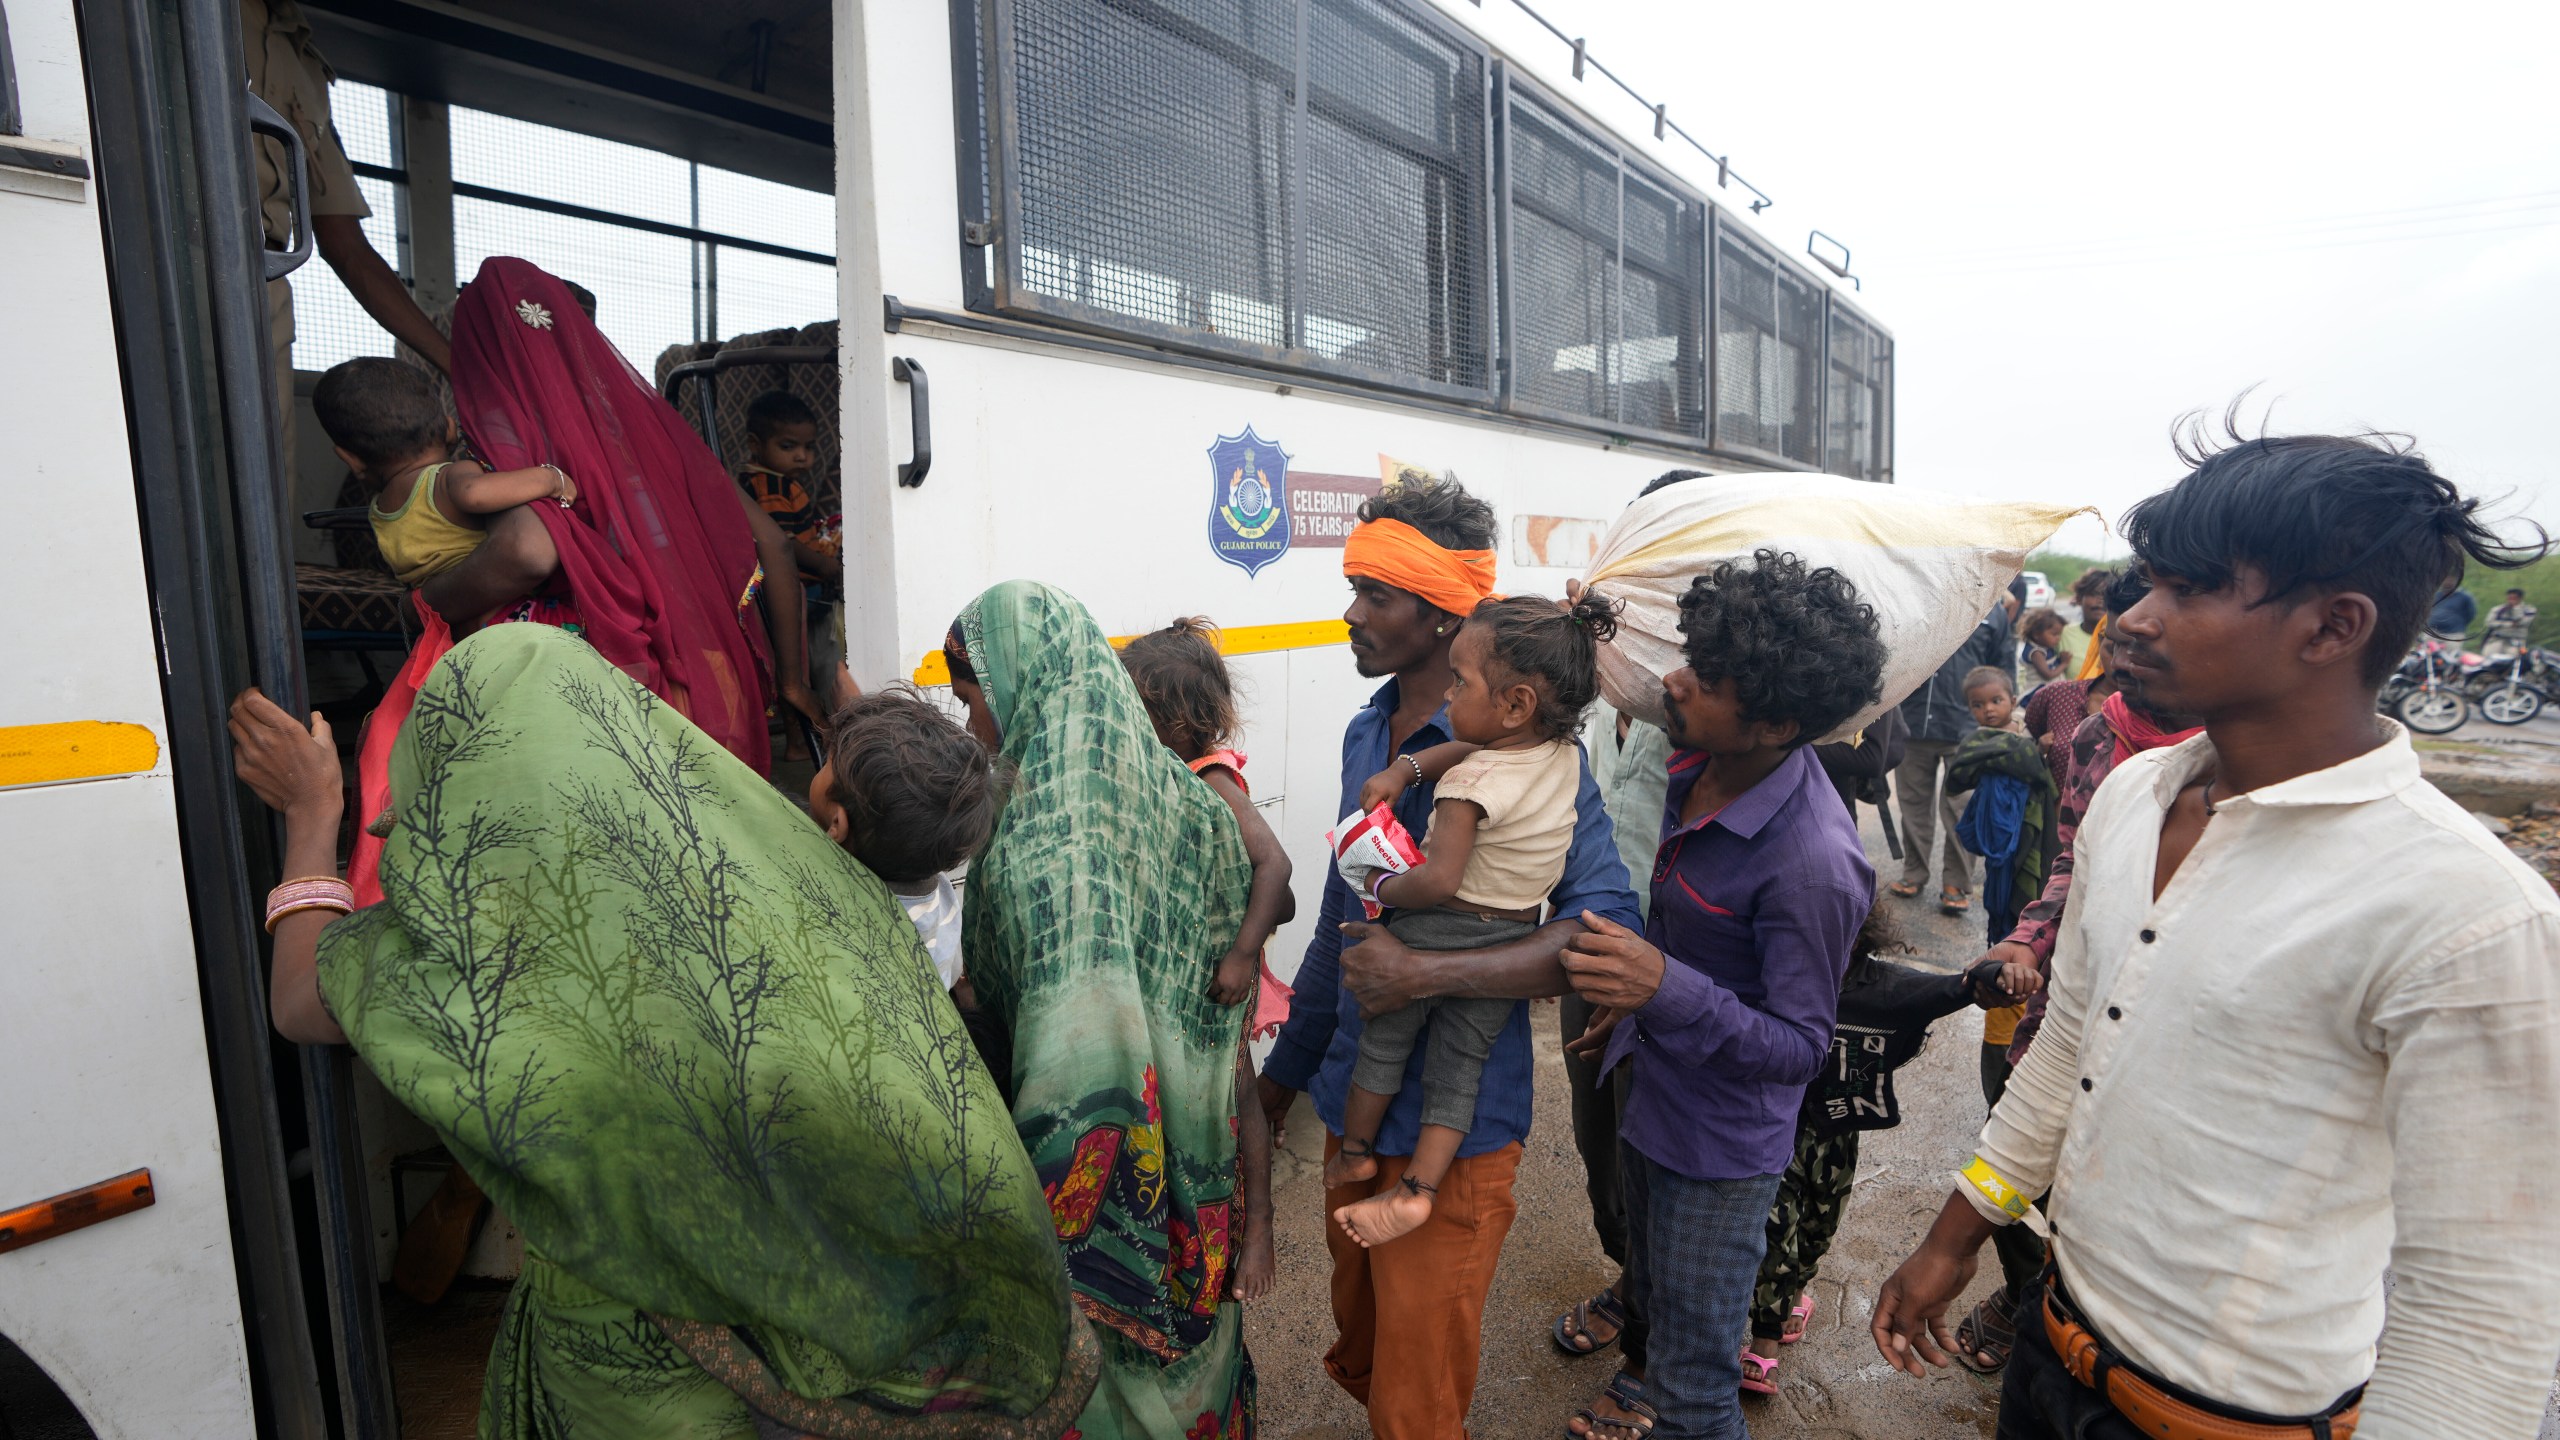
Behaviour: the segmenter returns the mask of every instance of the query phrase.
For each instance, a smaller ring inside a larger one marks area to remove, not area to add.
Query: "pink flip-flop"
[[[1815,1298],[1811,1291],[1805,1291],[1789,1312],[1789,1319],[1794,1322],[1792,1328],[1782,1333],[1779,1339],[1781,1345],[1799,1343],[1809,1332],[1810,1321],[1815,1309]]]
[[[1779,1391],[1774,1379],[1779,1365],[1776,1359],[1758,1355],[1745,1347],[1740,1356],[1742,1374],[1739,1384],[1742,1391],[1755,1394],[1774,1395]]]

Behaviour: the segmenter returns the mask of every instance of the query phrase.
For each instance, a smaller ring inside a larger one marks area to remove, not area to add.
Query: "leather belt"
[[[2094,1390],[2145,1436],[2165,1440],[2352,1440],[2359,1418],[2361,1389],[2328,1415],[2302,1420],[2250,1420],[2219,1414],[2178,1395],[2136,1370],[2096,1335],[2070,1315],[2055,1282],[2048,1277],[2042,1309],[2047,1337],[2068,1373],[2080,1383]]]

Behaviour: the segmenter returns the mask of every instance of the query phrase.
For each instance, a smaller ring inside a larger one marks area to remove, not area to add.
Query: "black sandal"
[[[1643,1440],[1659,1420],[1658,1412],[1643,1398],[1641,1381],[1621,1369],[1604,1390],[1604,1396],[1626,1412],[1625,1416],[1603,1417],[1592,1406],[1577,1410],[1575,1417],[1584,1421],[1588,1428],[1578,1435],[1567,1426],[1568,1440]],[[1602,1426],[1618,1432],[1618,1436],[1603,1436]]]
[[[1985,1376],[1998,1374],[2004,1369],[2017,1340],[2018,1306],[2004,1288],[1984,1299],[1960,1322],[1955,1332],[1956,1358],[1968,1371]],[[1977,1353],[1993,1356],[1988,1365],[1978,1362]]]
[[[1614,1344],[1627,1326],[1627,1316],[1621,1300],[1613,1286],[1586,1301],[1577,1302],[1570,1310],[1559,1316],[1551,1327],[1551,1338],[1557,1349],[1569,1357],[1587,1356]],[[1606,1340],[1595,1339],[1590,1330],[1590,1322],[1594,1317],[1613,1326],[1613,1334]]]

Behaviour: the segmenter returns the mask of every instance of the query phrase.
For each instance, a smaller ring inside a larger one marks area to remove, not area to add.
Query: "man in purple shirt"
[[[1621,1440],[1741,1440],[1739,1352],[1773,1198],[1792,1153],[1802,1093],[1827,1054],[1852,941],[1874,897],[1874,877],[1855,828],[1810,746],[1878,696],[1883,650],[1873,612],[1840,574],[1764,549],[1747,565],[1728,561],[1696,580],[1682,602],[1680,625],[1689,666],[1665,678],[1666,727],[1675,750],[1644,935],[1593,915],[1562,957],[1575,989],[1599,1009],[1577,1050],[1604,1048],[1604,1071],[1629,1062],[1634,1079],[1620,1126],[1620,1180],[1629,1227],[1630,1322],[1621,1339],[1626,1365],[1605,1396],[1572,1423],[1573,1434]]]

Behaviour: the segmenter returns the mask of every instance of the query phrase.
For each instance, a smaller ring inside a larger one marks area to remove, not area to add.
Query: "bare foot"
[[[1276,1275],[1276,1261],[1271,1221],[1262,1212],[1247,1216],[1241,1256],[1232,1274],[1232,1295],[1238,1301],[1257,1301],[1270,1290]]]
[[[1323,1166],[1322,1182],[1326,1189],[1336,1189],[1375,1178],[1378,1167],[1370,1142],[1346,1137],[1334,1155]],[[1352,1148],[1355,1144],[1361,1148],[1355,1153]]]
[[[1399,1185],[1370,1198],[1336,1210],[1333,1217],[1361,1246],[1373,1248],[1399,1238],[1426,1223],[1432,1214],[1433,1202],[1431,1194]]]

